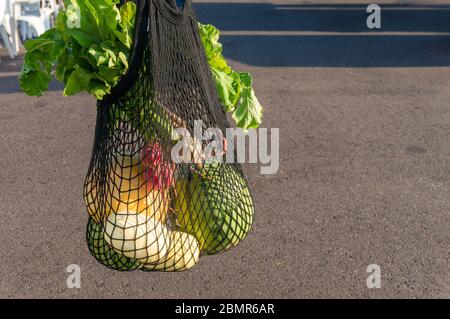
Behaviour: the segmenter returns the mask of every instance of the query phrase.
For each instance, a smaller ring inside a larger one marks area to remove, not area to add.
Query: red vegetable
[[[167,162],[162,162],[159,166],[155,167],[150,167],[145,170],[144,175],[148,183],[148,188],[156,188],[161,191],[163,191],[171,187],[173,182],[174,171],[175,169],[174,165]]]
[[[155,189],[162,191],[166,190],[172,186],[175,168],[175,165],[163,160],[163,150],[160,144],[156,142],[147,146],[142,152],[141,159],[142,164],[144,167],[144,176],[148,183],[148,189]]]
[[[141,158],[142,164],[146,167],[155,167],[159,166],[162,161],[163,157],[163,152],[162,148],[160,144],[156,142],[156,143],[148,145],[142,152]]]

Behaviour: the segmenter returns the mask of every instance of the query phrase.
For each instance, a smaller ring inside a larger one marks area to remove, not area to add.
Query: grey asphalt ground
[[[449,298],[450,154],[450,2],[382,1],[382,31],[369,31],[365,25],[365,5],[354,1],[309,4],[305,1],[194,1],[200,21],[213,23],[223,30],[224,51],[234,68],[253,72],[257,94],[265,108],[264,128],[280,128],[280,170],[275,176],[260,175],[260,165],[244,165],[254,195],[256,218],[253,231],[241,245],[227,253],[202,259],[197,268],[185,273],[118,273],[103,267],[90,256],[84,239],[87,216],[82,197],[82,183],[89,164],[94,132],[95,100],[85,94],[64,99],[56,86],[42,98],[30,98],[19,92],[16,77],[22,61],[1,57],[0,70],[0,297],[101,298],[115,297],[174,298],[309,298],[313,297],[388,298]],[[366,270],[369,264],[379,264],[382,274],[381,289],[367,289]],[[66,267],[77,263],[81,268],[81,289],[68,289]]]

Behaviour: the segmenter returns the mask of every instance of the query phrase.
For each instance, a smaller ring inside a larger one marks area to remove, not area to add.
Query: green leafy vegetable
[[[132,2],[125,3],[120,10],[117,8],[118,0],[64,0],[67,11],[61,11],[57,18],[56,28],[50,30],[36,39],[27,41],[25,45],[26,51],[22,71],[19,77],[22,90],[29,95],[36,96],[41,96],[44,91],[48,90],[48,85],[52,78],[52,67],[56,65],[55,77],[65,84],[64,95],[73,95],[80,92],[86,91],[93,95],[100,100],[109,93],[127,71],[135,19],[136,5]]]
[[[252,76],[248,73],[240,73],[240,79],[242,88],[241,93],[241,101],[233,113],[232,117],[236,122],[238,127],[243,128],[257,128],[261,123],[262,113],[262,109],[255,95],[252,85],[253,81]]]
[[[243,129],[257,128],[261,124],[262,118],[262,108],[252,88],[253,80],[249,73],[240,73],[232,70],[228,65],[222,53],[222,45],[219,41],[220,31],[212,25],[204,25],[199,23],[200,37],[205,48],[205,52],[215,81],[218,94],[225,111],[232,112],[232,116],[235,121],[237,126]]]
[[[129,66],[128,62],[131,52],[136,12],[136,5],[132,2],[127,2],[118,9],[119,0],[63,0],[67,9],[60,12],[56,20],[56,27],[48,31],[36,39],[30,40],[25,43],[26,52],[22,69],[19,79],[21,88],[27,95],[40,96],[46,91],[53,76],[59,81],[65,83],[64,96],[73,95],[80,92],[87,91],[99,100],[103,99],[127,72]],[[227,63],[222,54],[222,45],[219,41],[220,31],[212,25],[199,24],[200,35],[216,86],[220,100],[226,112],[230,112],[238,127],[245,129],[256,128],[260,125],[262,118],[262,108],[255,95],[252,85],[251,74],[235,72]],[[131,110],[127,115],[135,112]]]
[[[52,78],[50,74],[53,65],[60,56],[64,46],[61,34],[53,28],[42,35],[37,39],[27,41],[24,48],[28,51],[24,58],[24,62],[19,79],[20,85],[23,91],[29,95],[36,96],[41,96],[43,92],[48,90],[48,85]]]

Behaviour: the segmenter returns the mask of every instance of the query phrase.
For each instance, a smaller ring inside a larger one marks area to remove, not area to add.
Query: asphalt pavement
[[[82,196],[82,185],[89,163],[93,142],[95,119],[95,100],[86,94],[65,98],[56,83],[42,98],[27,97],[19,91],[17,78],[22,59],[11,60],[3,54],[0,66],[0,228],[0,297],[76,298],[113,297],[140,298],[346,298],[431,298],[449,298],[450,184],[450,1],[379,1],[382,8],[382,30],[369,30],[366,25],[368,2],[342,1],[208,1],[194,1],[198,19],[219,26],[223,33],[224,53],[235,69],[251,72],[254,76],[256,92],[265,109],[263,127],[280,129],[280,168],[276,175],[260,175],[260,164],[243,165],[254,196],[256,213],[253,231],[243,243],[227,253],[203,258],[195,269],[181,273],[115,272],[100,265],[90,255],[85,242],[87,215]],[[67,289],[67,267],[72,264],[81,266],[81,289]],[[380,265],[381,288],[369,289],[366,284],[370,264]]]

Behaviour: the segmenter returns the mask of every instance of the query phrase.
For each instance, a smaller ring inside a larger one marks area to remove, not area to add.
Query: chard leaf
[[[64,26],[65,32],[76,40],[81,46],[86,48],[95,43],[101,42],[102,38],[102,31],[98,24],[98,18],[96,14],[93,15],[92,11],[89,9],[90,5],[89,1],[73,0],[65,0],[67,11],[65,11]]]
[[[26,66],[24,66],[21,73],[19,77],[19,83],[21,88],[27,95],[32,96],[42,96],[42,93],[48,90],[49,84],[52,78],[48,73],[39,68],[29,68]]]
[[[64,43],[62,40],[62,36],[56,29],[51,29],[42,35],[37,39],[29,40],[24,44],[27,51],[19,78],[19,83],[22,90],[30,96],[41,96],[43,92],[48,90],[48,86],[52,78],[51,76],[52,66],[58,59],[64,47]]]
[[[76,59],[72,56],[65,52],[60,57],[58,66],[57,66],[55,74],[58,81],[66,83],[68,77],[76,64]]]
[[[262,108],[252,88],[253,80],[250,74],[246,73],[239,73],[232,70],[227,63],[222,53],[222,45],[219,41],[220,31],[212,25],[203,25],[199,23],[199,31],[202,42],[205,49],[205,53],[215,81],[218,95],[225,112],[233,112],[232,116],[235,121],[237,126],[245,130],[251,128],[256,128],[261,124],[262,118]]]
[[[66,86],[64,90],[64,95],[67,96],[73,95],[80,92],[85,91],[90,91],[90,84],[91,79],[95,76],[91,72],[77,65],[74,70],[69,77],[67,81]]]
[[[89,93],[93,95],[96,99],[101,100],[108,94],[110,94],[111,90],[111,87],[110,87],[106,84],[104,82],[96,81],[91,81],[92,85],[91,90],[90,88]]]
[[[19,78],[22,90],[29,95],[35,95],[39,96],[48,89],[48,85],[52,78],[52,68],[56,67],[55,77],[65,84],[64,95],[71,95],[85,90],[101,100],[119,80],[121,75],[125,74],[128,69],[128,59],[132,42],[132,33],[134,29],[136,5],[129,1],[118,9],[119,0],[64,0],[66,10],[61,10],[56,19],[56,27],[35,39],[27,42],[23,68]]]
[[[121,6],[120,11],[120,19],[119,23],[120,27],[120,30],[113,30],[118,39],[124,44],[127,49],[131,49],[132,44],[132,40],[131,34],[133,33],[135,26],[135,20],[136,4],[133,2],[127,2]]]
[[[248,73],[240,73],[241,82],[243,86],[240,103],[233,113],[232,116],[236,122],[237,126],[245,130],[253,128],[258,128],[262,121],[262,108],[258,100],[255,95],[252,85],[253,80],[251,75]]]
[[[87,52],[88,54],[88,60],[91,65],[95,67],[99,67],[102,65],[106,64],[109,60],[109,56],[107,52],[99,45],[94,44],[90,47]]]
[[[230,112],[234,110],[237,103],[240,97],[241,89],[240,83],[239,74],[235,72],[232,72],[228,74],[214,68],[211,68],[214,80],[215,80],[216,88],[220,100],[226,112]]]

